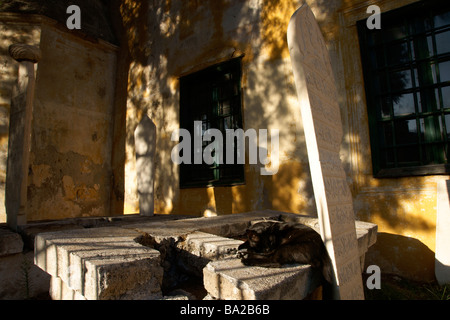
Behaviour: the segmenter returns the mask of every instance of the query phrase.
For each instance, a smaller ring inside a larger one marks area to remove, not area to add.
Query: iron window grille
[[[194,121],[202,121],[202,135],[210,128],[220,129],[224,140],[222,149],[224,162],[226,158],[226,129],[243,129],[242,119],[241,66],[241,58],[236,58],[180,78],[180,128],[187,129],[194,138]],[[217,152],[214,156],[216,160],[213,164],[209,165],[202,160],[202,164],[194,164],[194,146],[193,139],[191,139],[191,164],[180,164],[180,188],[194,187],[227,186],[244,183],[244,164],[237,164],[237,144],[234,140],[234,164],[219,163]],[[202,144],[202,153],[206,146],[213,142],[205,140]]]
[[[381,29],[368,30],[365,20],[357,22],[365,84],[372,154],[373,172],[375,177],[393,177],[438,174],[446,174],[450,172],[449,160],[450,119],[450,1],[424,1],[381,14]]]

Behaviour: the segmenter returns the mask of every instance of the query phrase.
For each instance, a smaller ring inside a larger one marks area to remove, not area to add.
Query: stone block
[[[36,236],[35,245],[35,264],[54,277],[60,278],[68,288],[77,291],[88,300],[126,299],[126,297],[140,299],[144,299],[159,293],[162,281],[163,271],[160,265],[160,255],[158,251],[141,245],[135,241],[140,235],[137,231],[121,228],[110,227],[104,228],[87,229],[48,233],[43,233]]]
[[[222,259],[227,258],[236,254],[238,246],[242,244],[243,241],[222,237],[202,232],[193,232],[187,236],[186,240],[180,244],[179,243],[179,248],[189,252],[200,257],[203,257],[212,260]]]
[[[34,250],[34,243],[36,235],[40,233],[49,232],[54,232],[68,230],[79,229],[83,229],[83,227],[76,224],[69,220],[65,221],[48,222],[38,223],[32,223],[18,226],[18,231],[22,237],[25,247],[30,250]]]
[[[24,253],[11,254],[6,256],[0,257],[0,300],[13,300],[34,299],[41,298],[46,299],[48,296],[50,277],[49,275],[33,264],[34,253],[31,250],[30,252]]]
[[[192,218],[188,219],[161,221],[127,225],[123,228],[129,228],[152,236],[158,242],[168,238],[171,238],[177,241],[181,240],[188,234],[197,231],[208,233],[224,237],[232,237],[243,234],[252,220],[269,219],[278,219],[282,213],[268,210],[266,211],[258,211],[229,215],[210,217]]]
[[[283,299],[292,300],[303,299],[309,296],[320,284],[320,274],[314,273],[309,265],[294,265],[281,268],[272,268],[252,267],[243,265],[239,259],[224,259],[209,262],[203,270],[204,285],[210,297],[217,299],[234,300],[249,300],[262,299],[267,300],[276,299],[274,300]],[[376,241],[377,235],[377,226],[371,223],[356,221],[355,226],[357,233],[357,240],[359,257],[356,261],[360,263],[360,267],[356,265],[357,272],[361,272],[364,265],[364,257],[369,247],[373,245]],[[311,227],[319,232],[320,230],[318,219],[312,217],[297,215],[290,213],[282,213],[278,212],[282,221],[302,223]],[[272,211],[273,216],[277,211]]]
[[[13,232],[6,227],[7,226],[3,226],[1,227],[0,228],[0,257],[12,254],[21,253],[23,249],[23,244],[24,246],[21,236],[17,233]]]
[[[274,268],[252,267],[243,265],[240,259],[226,259],[209,262],[203,271],[204,285],[210,296],[217,299],[232,300],[300,300],[306,298],[310,293],[314,291],[319,284],[320,275],[314,273],[309,265],[294,265],[281,268]]]
[[[211,261],[235,257],[239,246],[243,241],[222,237],[202,232],[195,232],[188,234],[185,240],[177,244],[177,248],[180,250],[178,255],[186,269],[195,274],[201,277],[203,268]]]
[[[49,293],[52,300],[86,300],[86,298],[77,291],[70,288],[58,277],[52,277],[51,276]]]

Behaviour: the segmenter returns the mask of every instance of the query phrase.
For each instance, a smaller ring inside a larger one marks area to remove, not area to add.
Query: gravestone
[[[450,242],[450,180],[445,180],[437,182],[437,208],[436,231],[436,242],[435,265],[435,272],[436,278],[439,284],[442,285],[450,283],[450,250],[449,246]]]
[[[341,162],[339,154],[341,141],[343,134],[336,87],[334,81],[330,58],[320,29],[310,8],[305,4],[293,14],[288,27],[288,43],[299,102],[301,110],[310,167],[321,235],[333,263],[334,277],[334,290],[333,294],[335,299],[364,299],[356,230],[351,192],[346,181],[346,175]]]
[[[152,216],[154,213],[154,189],[155,169],[155,165],[154,161],[156,149],[156,126],[148,116],[144,116],[134,132],[135,141],[136,161],[137,182],[138,190],[140,215],[147,216]]]

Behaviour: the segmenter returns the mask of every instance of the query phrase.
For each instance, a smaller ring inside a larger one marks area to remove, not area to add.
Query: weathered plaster
[[[38,69],[33,134],[32,157],[28,191],[29,195],[28,220],[56,219],[70,217],[98,215],[109,215],[109,207],[111,176],[112,119],[114,91],[115,65],[115,49],[106,45],[96,45],[79,39],[49,25],[43,23],[40,45],[43,57]]]
[[[137,213],[138,203],[133,132],[144,115],[148,115],[157,127],[157,147],[155,193],[155,212],[168,214],[217,215],[263,209],[272,209],[314,215],[315,211],[301,117],[298,106],[286,43],[285,31],[291,15],[302,1],[242,0],[214,0],[202,1],[166,0],[146,1],[119,0],[111,2],[118,5],[115,19],[120,22],[118,36],[120,44],[117,75],[116,70],[115,48],[92,40],[83,40],[52,23],[12,18],[0,19],[0,202],[2,197],[1,184],[4,180],[11,88],[16,77],[17,67],[7,55],[6,48],[14,41],[40,45],[44,56],[38,67],[31,170],[29,178],[30,220],[60,218],[76,216]],[[370,144],[364,86],[356,26],[356,21],[368,18],[366,11],[368,4],[378,4],[383,12],[415,2],[411,0],[390,1],[340,0],[325,1],[307,0],[317,19],[327,42],[338,92],[344,135],[341,150],[341,156],[353,196],[356,218],[378,223],[380,234],[371,259],[370,252],[366,261],[381,264],[382,270],[389,270],[415,277],[432,278],[436,211],[436,183],[450,176],[436,176],[375,180],[372,175]],[[170,153],[176,142],[171,141],[171,133],[179,127],[179,77],[234,57],[242,57],[243,115],[245,129],[280,129],[280,168],[275,176],[261,176],[257,165],[245,165],[245,185],[215,188],[179,189],[178,167],[171,162]]]
[[[303,139],[300,114],[296,110],[294,89],[286,53],[282,54],[275,47],[283,46],[278,42],[282,34],[273,32],[289,22],[290,16],[281,15],[293,5],[282,6],[281,11],[268,16],[264,13],[275,5],[272,1],[209,1],[200,3],[189,1],[158,1],[150,5],[150,10],[144,10],[148,4],[145,0],[134,6],[128,0],[122,3],[122,11],[136,15],[123,21],[128,27],[128,37],[132,60],[129,73],[125,177],[125,213],[134,213],[137,208],[136,179],[132,133],[145,113],[155,122],[158,131],[157,148],[155,196],[155,211],[159,213],[172,213],[201,215],[208,209],[220,215],[265,208],[283,209],[288,211],[312,213],[311,188],[301,182],[308,170],[306,152]],[[179,91],[178,78],[208,66],[238,56],[242,56],[243,72],[243,107],[244,129],[280,129],[280,170],[276,176],[260,177],[258,165],[245,165],[246,184],[241,186],[213,188],[179,189],[178,168],[171,162],[170,153],[176,143],[170,140],[172,131],[179,127]],[[304,188],[300,197],[295,196],[300,187]],[[279,27],[269,31],[271,23]],[[299,175],[288,174],[294,168]],[[145,36],[143,30],[154,30]],[[144,20],[148,25],[141,25]]]
[[[328,33],[331,55],[334,60],[333,67],[340,95],[339,97],[344,128],[344,138],[341,151],[341,155],[353,193],[355,212],[358,218],[378,224],[380,234],[374,249],[373,260],[369,254],[367,263],[378,263],[384,272],[393,272],[417,279],[434,280],[433,255],[435,244],[436,212],[436,182],[442,180],[447,180],[449,176],[433,176],[390,179],[373,179],[367,110],[361,62],[356,25],[356,21],[369,18],[366,11],[369,4],[365,1],[346,0],[341,3],[341,9],[334,13],[335,18],[324,20],[324,29],[332,31]],[[369,3],[379,5],[382,13],[415,2],[414,0],[384,1]],[[336,22],[340,28],[326,27]]]
[[[302,126],[289,63],[285,32],[291,15],[301,2],[261,0],[243,1],[160,1],[151,2],[122,1],[122,12],[129,14],[126,19],[131,58],[129,73],[128,90],[124,202],[125,212],[134,212],[137,208],[133,142],[131,135],[143,114],[147,114],[158,127],[155,210],[160,213],[207,214],[225,214],[266,208],[311,214],[315,212]],[[399,256],[391,261],[397,261],[412,252],[428,257],[435,247],[436,182],[449,176],[433,176],[418,178],[374,179],[372,175],[370,142],[362,71],[356,26],[356,21],[367,18],[367,0],[346,0],[322,1],[308,0],[325,37],[332,62],[334,75],[338,90],[344,136],[342,143],[341,156],[353,196],[356,218],[377,223],[383,236],[396,235],[394,243]],[[171,163],[170,152],[175,143],[170,140],[171,132],[179,127],[179,77],[236,56],[243,56],[243,112],[245,128],[280,128],[280,170],[276,176],[261,177],[257,166],[245,165],[246,185],[216,188],[178,189],[178,169]],[[397,269],[410,275],[432,277],[429,258],[420,260],[420,266]],[[384,12],[416,1],[413,0],[391,1],[383,0],[369,3],[379,5]],[[389,261],[390,248],[385,247],[390,241],[380,241],[379,261]],[[387,270],[395,270],[392,264],[385,263]]]

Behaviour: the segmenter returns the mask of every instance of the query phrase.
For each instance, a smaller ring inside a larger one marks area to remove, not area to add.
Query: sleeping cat
[[[328,284],[332,284],[332,270],[331,261],[320,235],[313,229],[305,225],[297,223],[290,223],[275,221],[265,221],[256,223],[248,228],[246,232],[247,240],[238,247],[238,255],[244,265],[252,266],[271,267],[280,267],[285,264],[310,264],[313,268],[321,270],[324,279]]]

